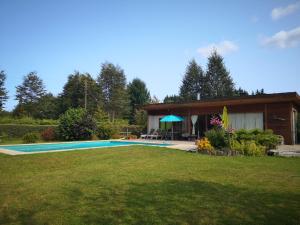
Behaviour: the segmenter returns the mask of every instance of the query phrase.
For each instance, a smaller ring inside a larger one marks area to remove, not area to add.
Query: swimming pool
[[[157,146],[161,147],[168,146],[171,144],[167,144],[147,143],[141,142],[119,141],[81,141],[83,142],[77,141],[79,142],[70,142],[52,143],[38,144],[8,145],[4,146],[0,146],[1,149],[7,150],[11,150],[19,152],[35,152],[56,151],[66,150],[87,149],[93,148],[110,147],[123,146],[140,145]]]

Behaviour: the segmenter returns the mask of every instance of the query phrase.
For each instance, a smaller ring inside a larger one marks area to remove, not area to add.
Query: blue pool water
[[[0,146],[1,149],[14,150],[14,151],[25,152],[34,152],[51,151],[64,150],[85,149],[91,148],[108,147],[120,146],[141,145],[159,146],[161,147],[171,145],[169,144],[163,144],[145,143],[141,142],[109,141],[93,141],[91,142],[74,142],[62,143],[40,144],[16,145],[6,146]]]

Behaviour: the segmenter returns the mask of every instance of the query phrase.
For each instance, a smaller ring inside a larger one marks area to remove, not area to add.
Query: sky
[[[144,81],[151,93],[161,100],[167,95],[177,94],[188,62],[193,58],[206,70],[207,57],[214,47],[224,58],[225,64],[237,86],[250,91],[263,88],[266,93],[296,91],[300,94],[300,1],[290,0],[225,1],[159,0],[144,1],[110,0],[105,1],[97,0],[58,0],[45,1],[19,0],[0,0],[0,70],[4,70],[7,75],[6,85],[10,97],[6,105],[6,110],[12,110],[16,104],[15,97],[15,87],[22,83],[23,77],[32,71],[36,71],[45,83],[46,89],[56,95],[60,93],[69,75],[77,70],[83,73],[88,72],[95,78],[99,75],[102,62],[112,62],[124,69],[128,82],[137,77]]]

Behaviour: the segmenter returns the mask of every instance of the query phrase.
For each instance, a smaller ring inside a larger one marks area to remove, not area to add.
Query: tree
[[[234,96],[247,96],[250,94],[248,92],[240,87],[239,88],[234,90]]]
[[[146,84],[141,80],[137,78],[136,78],[130,83],[129,83],[127,88],[129,96],[130,112],[129,121],[131,124],[135,122],[135,116],[136,110],[141,109],[139,108],[145,104],[150,102],[150,94],[147,88],[146,89]]]
[[[16,116],[32,116],[36,113],[38,101],[46,94],[45,86],[44,85],[42,79],[39,78],[36,72],[31,72],[26,76],[24,76],[22,84],[16,87],[16,100],[18,100],[18,104],[15,108],[13,114]]]
[[[226,97],[233,96],[234,92],[234,84],[229,72],[227,70],[225,66],[223,61],[223,57],[220,55],[215,51],[214,50],[210,56],[209,56],[208,60],[207,73],[206,71],[204,90],[204,97],[206,98],[217,97]]]
[[[265,94],[264,89],[259,90],[257,89],[255,93],[255,94],[252,92],[252,95],[262,95]]]
[[[137,111],[136,109],[135,117],[135,121],[136,125],[140,126],[143,129],[141,130],[146,130],[147,126],[147,112],[145,110],[139,109]]]
[[[177,103],[182,102],[182,98],[180,96],[176,95],[172,95],[168,96],[168,95],[164,98],[163,103]]]
[[[35,105],[35,109],[32,113],[32,115],[34,118],[45,119],[57,119],[59,116],[59,111],[58,98],[53,95],[54,94],[48,93],[47,93],[39,99],[37,103],[33,104]]]
[[[151,104],[156,104],[160,103],[160,101],[157,96],[153,95],[153,96],[150,101]]]
[[[195,100],[197,99],[197,95],[199,92],[201,97],[205,96],[204,95],[204,88],[203,90],[204,82],[204,74],[202,68],[198,65],[194,59],[189,62],[189,63],[186,69],[186,71],[184,77],[182,81],[182,84],[180,88],[180,97],[185,101]]]
[[[112,121],[116,118],[124,118],[128,116],[128,96],[126,88],[126,78],[123,70],[118,66],[116,66],[111,63],[103,63],[101,69],[101,71],[97,79],[98,84],[103,98],[103,106],[105,111],[108,112]]]
[[[37,102],[46,92],[45,89],[42,79],[39,78],[36,72],[30,72],[28,75],[23,78],[23,83],[20,85],[16,87],[16,100],[18,100],[19,104],[29,104]]]
[[[85,103],[89,112],[94,112],[101,103],[101,97],[99,88],[95,80],[91,76],[91,75],[87,73],[83,74],[77,71],[74,72],[74,73],[68,76],[68,82],[64,85],[63,90],[59,97],[60,101],[61,114],[70,108],[85,108]],[[84,98],[86,94],[86,99]]]
[[[0,112],[3,111],[3,110],[5,103],[8,99],[8,93],[5,87],[5,85],[6,75],[4,71],[0,71]]]

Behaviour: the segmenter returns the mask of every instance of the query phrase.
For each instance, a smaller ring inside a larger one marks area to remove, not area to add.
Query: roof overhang
[[[167,103],[149,104],[144,106],[143,109],[147,111],[160,110],[175,109],[188,108],[213,107],[232,106],[237,105],[260,104],[274,103],[285,102],[290,102],[300,106],[300,96],[295,92],[289,92],[285,93],[281,93],[269,94],[258,95],[227,98],[209,99],[188,102],[176,103]]]

